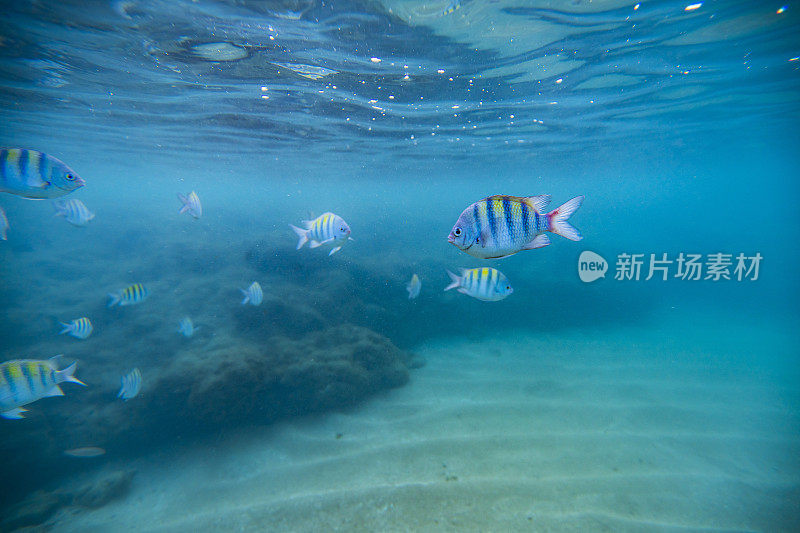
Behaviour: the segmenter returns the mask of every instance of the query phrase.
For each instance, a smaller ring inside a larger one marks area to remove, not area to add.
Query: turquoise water
[[[63,359],[88,386],[64,384],[65,397],[34,401],[23,420],[2,420],[2,530],[36,525],[60,531],[197,530],[602,530],[702,529],[792,531],[800,525],[800,342],[797,335],[800,136],[800,12],[794,4],[718,1],[687,10],[691,2],[472,2],[44,2],[6,6],[0,26],[0,147],[37,149],[65,161],[88,185],[64,198],[80,198],[97,217],[82,229],[55,217],[49,203],[0,194],[11,227],[0,247],[0,359]],[[448,232],[467,205],[492,194],[553,195],[553,208],[579,194],[587,198],[571,220],[585,238],[578,243],[553,235],[551,246],[492,261],[474,259],[447,243]],[[296,248],[291,225],[328,210],[345,218],[355,239],[338,253]],[[514,286],[514,293],[501,302],[482,302],[444,289],[449,268],[499,268]],[[137,306],[106,308],[107,294],[134,283],[146,284],[151,297]],[[607,276],[585,284],[579,277],[579,256],[588,249],[606,259]],[[144,376],[140,395],[126,403],[116,398],[121,376],[135,368]],[[86,341],[59,335],[59,322],[90,316],[95,330]],[[701,254],[702,280],[676,278],[678,255]],[[640,279],[615,280],[621,254],[643,254]],[[202,219],[179,215],[177,194],[195,190],[203,202]],[[729,279],[705,279],[712,254],[730,254]],[[259,281],[265,301],[258,307],[240,305],[240,288]],[[667,255],[668,279],[647,279],[651,256]],[[736,278],[736,256],[761,257],[758,272]],[[405,285],[415,272],[423,282],[419,298],[408,301]],[[98,457],[71,457],[63,451],[90,446],[106,450]],[[201,327],[191,339],[176,333],[184,315]]]

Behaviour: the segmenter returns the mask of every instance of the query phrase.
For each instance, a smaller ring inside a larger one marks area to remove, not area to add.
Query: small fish
[[[85,384],[74,377],[77,362],[62,370],[58,370],[57,363],[61,355],[46,360],[18,360],[8,361],[0,364],[0,416],[10,419],[17,419],[25,417],[22,413],[28,411],[23,406],[45,397],[65,395],[58,385],[63,382],[73,382],[85,386]]]
[[[79,227],[83,227],[87,225],[89,221],[95,218],[95,214],[89,211],[80,199],[69,199],[57,201],[53,204],[56,211],[55,216],[63,216],[68,223]]]
[[[447,271],[451,279],[451,284],[444,289],[445,291],[456,288],[459,292],[483,301],[498,301],[503,299],[513,293],[513,289],[505,275],[493,268],[483,267],[484,268],[464,269],[461,270],[461,275],[459,276],[449,271]]]
[[[483,199],[473,204],[463,211],[448,236],[448,241],[461,250],[477,258],[492,259],[510,256],[522,250],[539,248],[549,245],[550,241],[545,232],[552,232],[574,241],[582,240],[580,232],[566,221],[581,206],[584,196],[575,197],[549,213],[543,213],[551,198],[547,195],[524,197],[494,195]]]
[[[300,249],[309,241],[309,248],[314,248],[324,245],[329,245],[333,246],[328,255],[332,255],[341,249],[343,244],[348,240],[354,240],[350,237],[351,229],[340,216],[327,212],[312,220],[307,220],[303,221],[305,229],[294,226],[290,224],[290,226],[297,235],[299,239],[296,249]]]
[[[7,241],[7,231],[10,226],[5,212],[1,206],[0,209],[0,239]]]
[[[199,198],[195,191],[191,191],[187,197],[178,193],[178,198],[183,204],[179,212],[181,214],[187,212],[196,219],[202,218],[202,206]]]
[[[127,401],[137,396],[141,388],[142,376],[140,371],[138,368],[134,368],[130,373],[121,378],[121,388],[117,397]]]
[[[81,339],[85,339],[89,337],[94,329],[89,318],[85,317],[72,320],[69,324],[61,322],[63,328],[60,334],[68,333],[72,336]]]
[[[257,306],[261,304],[263,300],[263,292],[261,287],[258,282],[254,282],[246,289],[248,290],[240,289],[244,297],[241,303],[245,305],[249,303],[252,305]]]
[[[178,332],[188,338],[192,337],[194,333],[198,331],[201,327],[195,327],[190,317],[184,317],[180,322]]]
[[[31,199],[38,199],[57,198],[84,186],[85,182],[80,176],[56,158],[35,150],[8,148],[1,148],[0,153],[0,192],[5,192]]]
[[[410,281],[407,285],[406,288],[408,292],[408,299],[415,299],[419,295],[421,288],[421,282],[416,272],[412,277]]]
[[[140,303],[146,299],[149,295],[148,289],[140,283],[136,283],[115,293],[109,293],[108,295],[111,299],[107,307],[111,307],[115,305],[126,306]]]
[[[107,451],[105,449],[98,447],[80,447],[75,449],[65,450],[63,453],[68,456],[80,458],[88,458],[100,456],[104,455]]]

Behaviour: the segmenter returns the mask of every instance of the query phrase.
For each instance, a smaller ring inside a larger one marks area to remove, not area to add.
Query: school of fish
[[[447,237],[448,242],[467,254],[478,259],[496,259],[508,257],[521,251],[542,248],[551,243],[547,233],[553,233],[574,241],[582,240],[580,232],[567,221],[582,204],[585,197],[577,196],[548,212],[550,195],[528,196],[492,195],[473,203],[463,210]],[[59,159],[35,150],[3,147],[0,151],[0,191],[28,199],[56,199],[79,189],[87,183]],[[0,364],[0,416],[11,419],[24,417],[25,406],[42,398],[64,395],[60,383],[71,382],[86,386],[74,376],[76,362],[59,371],[58,366],[60,355],[48,360],[17,359]],[[514,292],[508,278],[496,268],[478,267],[460,270],[460,275],[446,270],[451,282],[443,290],[454,290],[481,301],[493,302],[505,299]],[[303,227],[289,225],[298,238],[296,249],[325,247],[331,256],[352,240],[350,227],[341,216],[329,211],[315,218],[303,221]],[[80,199],[70,198],[52,203],[57,215],[74,226],[85,227],[95,216]],[[140,304],[150,296],[150,290],[141,283],[135,283],[109,294],[108,307]],[[142,389],[142,373],[137,367],[122,377],[118,397],[125,401],[135,398]],[[94,328],[89,317],[81,317],[62,324],[61,332],[83,340],[91,335]],[[177,194],[181,204],[179,214],[187,213],[195,219],[203,217],[202,203],[196,192],[192,191],[187,195]],[[263,289],[255,280],[242,293],[242,305],[260,306],[263,301]],[[63,452],[74,457],[92,457],[106,453],[102,448],[86,447]],[[186,338],[192,337],[199,329],[188,316],[180,320],[178,332]],[[415,272],[406,286],[409,300],[417,299],[423,283]],[[6,240],[9,223],[5,210],[0,206],[0,239]]]

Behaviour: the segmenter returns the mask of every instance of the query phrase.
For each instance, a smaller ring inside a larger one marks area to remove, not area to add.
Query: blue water
[[[62,159],[88,182],[73,194],[97,215],[84,229],[53,217],[49,203],[0,194],[11,227],[0,247],[0,359],[46,359],[62,352],[89,387],[64,384],[65,397],[35,401],[24,420],[2,420],[2,530],[41,525],[58,530],[382,530],[598,530],[703,529],[788,531],[800,529],[800,340],[797,334],[800,135],[800,5],[722,0],[687,9],[691,2],[289,2],[133,1],[6,4],[0,26],[0,147],[36,149]],[[478,260],[447,244],[447,235],[463,208],[490,194],[546,195],[554,207],[579,194],[587,199],[571,220],[585,238],[576,243],[554,235],[550,246],[494,261]],[[297,249],[290,225],[328,210],[345,218],[355,240],[332,257],[319,250]],[[451,269],[495,266],[511,280],[515,293],[502,302],[482,302],[444,289]],[[676,277],[679,254],[730,254],[729,279],[684,280]],[[106,294],[138,282],[148,285],[152,297],[136,307],[106,309]],[[588,249],[607,260],[607,275],[588,284],[579,279],[578,257]],[[204,517],[164,523],[154,493],[178,506],[210,509]],[[120,377],[136,366],[143,372],[142,395],[126,403],[116,399]],[[96,331],[85,341],[58,335],[59,322],[89,315]],[[644,254],[640,280],[615,280],[620,254]],[[180,214],[176,193],[198,192],[205,212],[199,221]],[[265,290],[261,307],[242,307],[238,291],[257,279]],[[757,280],[734,273],[738,255],[761,256]],[[100,503],[85,496],[85,486],[108,485],[120,471],[124,481]],[[668,279],[646,279],[651,256],[668,255]],[[177,334],[178,321],[188,314],[202,329],[189,340]],[[73,458],[62,452],[87,445],[106,449],[101,457]],[[405,285],[415,272],[423,282],[419,299],[408,301]],[[217,465],[208,490],[232,496],[205,495],[195,487]]]

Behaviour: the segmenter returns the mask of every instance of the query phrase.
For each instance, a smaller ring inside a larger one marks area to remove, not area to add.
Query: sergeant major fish
[[[1,148],[0,153],[0,192],[5,192],[31,199],[41,199],[56,198],[69,193],[85,185],[85,181],[76,173],[56,158],[35,150],[8,148]]]
[[[421,282],[417,274],[415,272],[406,287],[408,294],[408,299],[415,299],[419,295],[421,288]]]
[[[89,337],[93,330],[93,326],[89,318],[84,317],[72,320],[70,323],[61,323],[63,328],[60,334],[68,333],[72,336],[81,339],[85,339]]]
[[[297,245],[298,250],[304,246],[306,242],[310,242],[309,247],[314,248],[323,245],[331,245],[333,246],[328,255],[332,255],[341,249],[343,244],[348,240],[354,240],[349,237],[351,232],[350,228],[344,220],[339,216],[329,212],[326,212],[315,219],[303,221],[305,229],[290,224],[290,226],[299,238]]]
[[[549,213],[543,213],[551,197],[547,195],[524,197],[494,195],[483,199],[473,204],[463,211],[448,236],[448,241],[463,251],[477,258],[492,259],[510,256],[522,250],[539,248],[549,245],[550,241],[545,232],[552,232],[574,241],[582,240],[580,232],[566,221],[581,206],[584,196],[575,197]]]
[[[88,222],[95,218],[95,214],[89,211],[80,199],[68,199],[66,200],[57,201],[53,204],[56,211],[55,216],[63,216],[67,222],[75,226],[82,227],[86,226]]]
[[[85,384],[73,376],[77,363],[73,363],[63,370],[58,370],[57,363],[59,356],[46,360],[18,360],[8,361],[0,364],[0,416],[10,419],[17,419],[25,417],[22,413],[28,411],[23,406],[45,397],[65,395],[58,385],[63,382],[73,382],[85,386]]]
[[[242,305],[250,304],[254,306],[258,306],[262,303],[263,299],[263,292],[261,287],[258,282],[254,282],[246,289],[248,290],[240,289],[243,295]]]
[[[187,316],[183,318],[180,322],[179,327],[177,331],[184,336],[188,338],[192,337],[201,327],[195,327],[191,318]]]
[[[195,191],[191,191],[187,197],[178,193],[178,198],[183,204],[179,212],[181,214],[187,212],[196,219],[199,219],[202,215],[202,205],[198,196]]]
[[[111,299],[106,307],[111,307],[115,305],[126,306],[140,303],[146,299],[149,295],[149,291],[145,286],[140,283],[136,283],[115,293],[109,293],[108,295]]]
[[[126,401],[135,397],[138,395],[141,389],[142,380],[142,376],[141,372],[138,368],[134,368],[131,372],[121,378],[121,387],[117,397]]]
[[[498,301],[503,299],[513,293],[513,289],[505,275],[493,268],[483,267],[484,268],[462,269],[460,276],[453,273],[448,270],[447,272],[451,279],[451,284],[444,289],[446,291],[455,288],[461,293],[483,301]]]

